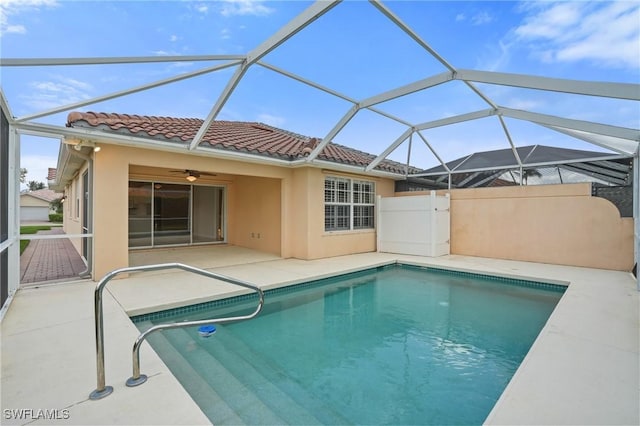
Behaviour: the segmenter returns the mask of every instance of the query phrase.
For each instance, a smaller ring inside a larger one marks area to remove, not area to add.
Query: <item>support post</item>
[[[639,162],[640,152],[637,150],[633,160],[633,206],[634,228],[634,257],[636,272],[637,290],[640,291],[640,274],[638,270],[638,265],[640,258],[640,199],[640,160]]]

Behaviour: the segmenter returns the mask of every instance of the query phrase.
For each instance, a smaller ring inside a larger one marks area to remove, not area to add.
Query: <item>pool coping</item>
[[[349,272],[341,272],[310,280],[294,280],[294,282],[271,286],[263,289],[265,299],[269,296],[286,292],[293,292],[302,288],[321,286],[326,281],[342,277],[348,279],[360,273],[377,271],[392,267],[404,267],[457,276],[463,276],[501,282],[507,285],[529,288],[533,288],[564,293],[570,282],[558,280],[536,280],[520,276],[504,274],[485,274],[463,269],[450,269],[439,267],[426,266],[422,264],[413,264],[397,260],[381,266],[365,267]],[[129,316],[134,324],[141,322],[150,321],[183,313],[205,310],[215,307],[233,304],[257,299],[257,293],[250,290],[243,290],[242,294],[230,296],[222,294],[215,298],[207,301],[200,301],[196,303],[190,303],[186,301],[175,307]]]

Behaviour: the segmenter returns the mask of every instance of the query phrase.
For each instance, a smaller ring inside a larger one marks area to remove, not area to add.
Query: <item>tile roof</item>
[[[45,188],[45,189],[30,191],[22,192],[21,195],[29,195],[42,200],[49,202],[51,202],[62,197],[63,195],[62,193],[58,193],[50,189]]]
[[[278,158],[291,161],[305,158],[322,139],[305,136],[257,122],[214,121],[205,135],[200,146]],[[72,112],[68,115],[67,127],[89,127],[107,131],[188,145],[193,139],[203,123],[203,119],[131,115],[127,114],[87,112]],[[364,167],[370,163],[377,156],[330,142],[317,157],[321,160]],[[390,160],[384,160],[375,168],[378,170],[403,174],[406,165]],[[411,171],[419,170],[412,167]]]

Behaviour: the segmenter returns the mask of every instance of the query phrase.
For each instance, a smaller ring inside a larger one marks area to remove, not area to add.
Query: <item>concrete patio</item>
[[[632,275],[622,272],[459,256],[432,258],[375,253],[344,256],[312,261],[284,259],[236,247],[217,246],[160,252],[132,252],[131,263],[142,264],[176,260],[254,283],[266,289],[400,261],[418,265],[426,265],[505,276],[534,279],[569,285],[568,289],[525,359],[486,421],[490,424],[640,424],[640,404],[639,295]],[[2,424],[209,424],[208,420],[151,348],[144,344],[141,353],[141,370],[151,378],[142,387],[128,388],[123,384],[131,374],[131,345],[139,333],[127,316],[225,297],[239,292],[230,285],[175,270],[137,274],[111,282],[104,293],[105,311],[106,383],[114,387],[114,393],[103,400],[90,401],[87,396],[96,386],[93,292],[96,283],[85,281],[19,289],[2,323]],[[59,420],[33,419],[38,409],[58,410]],[[32,409],[31,415],[17,416],[19,409]]]

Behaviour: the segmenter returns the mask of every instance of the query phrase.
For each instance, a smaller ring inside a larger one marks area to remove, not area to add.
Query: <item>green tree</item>
[[[27,183],[28,189],[29,191],[33,191],[46,188],[45,187],[45,184],[42,182],[34,181],[30,181]]]
[[[50,207],[55,210],[57,214],[62,214],[63,212],[63,207],[62,198],[57,198],[59,199],[54,200],[50,203]]]
[[[531,177],[542,177],[542,174],[536,169],[524,169],[523,171],[523,175],[524,185],[528,185],[528,178]]]
[[[20,183],[25,183],[26,179],[26,174],[27,176],[28,170],[25,168],[20,168],[20,177],[19,179]]]

